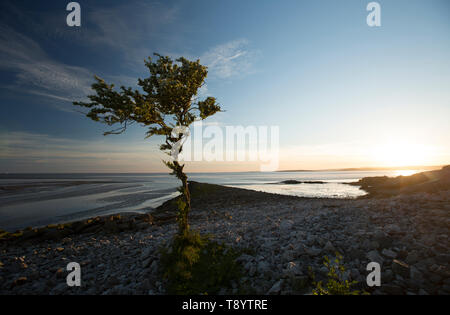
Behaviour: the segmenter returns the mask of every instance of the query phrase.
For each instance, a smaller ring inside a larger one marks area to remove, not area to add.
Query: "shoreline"
[[[191,227],[203,234],[213,234],[216,240],[247,252],[237,259],[244,270],[244,276],[230,288],[223,288],[220,294],[308,294],[311,288],[308,278],[308,267],[312,268],[319,278],[325,277],[322,261],[325,255],[332,255],[337,251],[343,255],[348,279],[358,281],[364,289],[367,262],[378,261],[382,264],[382,287],[368,290],[374,294],[450,294],[450,241],[448,235],[448,225],[450,221],[450,190],[433,194],[421,193],[385,198],[356,199],[306,198],[272,194],[216,185],[191,182],[192,200]],[[177,229],[175,219],[176,209],[173,198],[160,206],[154,213],[145,215],[131,214],[102,217],[71,223],[61,227],[56,226],[48,227],[37,233],[29,229],[13,239],[0,241],[0,279],[2,284],[0,294],[164,294],[164,282],[158,272],[159,248],[170,241]],[[65,267],[69,261],[79,262],[82,268],[83,287],[70,289],[65,282]]]
[[[61,231],[67,228],[69,230],[60,233],[61,237],[79,233],[87,230],[89,234],[96,229],[94,227],[100,228],[102,224],[109,220],[116,221],[117,225],[121,225],[122,230],[126,230],[125,225],[131,224],[133,230],[133,224],[138,224],[149,220],[156,221],[161,220],[165,222],[168,218],[165,216],[168,215],[174,219],[177,210],[176,205],[177,196],[166,201],[157,207],[144,214],[139,212],[134,212],[128,211],[96,216],[86,216],[85,218],[50,224],[20,229],[11,232],[5,231],[0,229],[0,233],[5,232],[11,235],[15,235],[25,233],[24,237],[12,237],[17,241],[28,240],[45,235],[49,230],[56,229]],[[211,195],[205,196],[201,192],[194,197],[193,206],[200,208],[229,201],[227,193],[233,191],[238,192],[240,198],[245,198],[244,203],[250,203],[261,199],[275,199],[280,198],[280,200],[288,199],[309,200],[356,200],[356,198],[333,198],[311,197],[302,197],[257,191],[248,189],[190,181],[191,186],[206,187],[209,191],[213,190],[217,193],[211,197]],[[4,237],[0,237],[0,241],[9,241],[9,239]],[[74,230],[70,229],[75,226]]]
[[[51,224],[63,224],[100,216],[128,213],[141,213],[150,212],[159,206],[163,201],[173,197],[169,195],[163,196],[162,192],[175,190],[174,188],[158,190],[152,187],[152,192],[160,194],[160,196],[152,196],[151,200],[146,193],[138,193],[134,196],[129,197],[125,194],[123,199],[107,195],[117,189],[125,189],[142,186],[137,182],[122,181],[117,178],[112,178],[107,180],[103,179],[90,181],[81,179],[63,180],[55,180],[33,183],[16,183],[0,185],[0,192],[2,205],[5,209],[6,220],[1,228],[11,232],[29,227],[38,228]],[[345,193],[338,193],[330,198],[343,199],[369,199],[373,197],[386,197],[400,194],[410,188],[404,189],[397,184],[389,184],[399,178],[410,178],[401,176],[393,177],[378,177],[365,177],[354,182],[324,181],[319,178],[315,180],[305,179],[288,179],[261,184],[261,188],[257,187],[247,187],[234,184],[220,184],[229,187],[234,187],[242,189],[252,189],[274,194],[280,193],[288,195],[309,194],[318,196],[308,198],[326,198],[328,188],[321,185],[334,184],[350,187],[355,187]],[[97,204],[87,200],[88,204],[72,199],[68,203],[75,202],[76,207],[86,208],[82,211],[76,211],[75,207],[65,209],[63,199],[80,197],[87,198],[99,194],[104,194]],[[14,195],[10,193],[23,190],[31,190],[31,193]],[[71,187],[71,190],[56,190],[52,192],[55,187]],[[39,202],[35,205],[44,213],[33,211],[33,202]],[[421,174],[443,173],[445,166],[442,170],[427,172]],[[291,193],[289,185],[293,186],[292,190],[299,190],[300,193]],[[44,192],[37,193],[37,189],[41,186],[45,188]],[[450,189],[450,183],[448,177],[444,186]],[[62,206],[60,214],[50,209],[57,209]],[[425,191],[423,185],[414,191]],[[85,186],[85,188],[73,190],[75,186]],[[345,191],[346,188],[333,188],[334,189]],[[303,186],[298,188],[293,187],[296,185]],[[201,182],[208,182],[207,178]],[[98,185],[92,188],[91,184]],[[263,188],[268,185],[269,189]],[[24,220],[19,221],[22,216]],[[308,191],[317,191],[312,193]]]

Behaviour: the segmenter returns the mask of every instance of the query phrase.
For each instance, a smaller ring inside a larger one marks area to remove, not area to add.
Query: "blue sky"
[[[381,27],[370,28],[366,23],[368,0],[330,1],[270,1],[266,0],[226,1],[185,0],[181,1],[80,1],[82,26],[71,28],[66,25],[66,1],[3,1],[0,5],[0,172],[146,172],[165,171],[157,146],[160,139],[144,140],[144,129],[137,127],[120,136],[102,137],[105,126],[90,121],[77,112],[70,102],[87,96],[94,73],[118,85],[133,85],[138,77],[146,77],[143,59],[155,52],[176,57],[199,58],[210,70],[203,94],[215,96],[226,111],[207,121],[219,125],[276,125],[280,127],[280,169],[311,169],[412,164],[448,164],[450,160],[450,88],[450,3],[445,0],[378,1],[381,6]],[[255,165],[247,163],[205,163],[192,163],[189,170],[228,171],[255,170]]]

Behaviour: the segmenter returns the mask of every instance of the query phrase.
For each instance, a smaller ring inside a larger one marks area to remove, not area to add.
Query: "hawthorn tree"
[[[197,96],[199,90],[203,85],[208,73],[207,67],[201,65],[199,60],[190,61],[183,57],[174,61],[169,57],[156,54],[156,62],[150,57],[144,62],[150,73],[148,78],[138,80],[139,90],[121,86],[119,90],[114,90],[114,84],[108,84],[102,79],[95,76],[96,82],[91,86],[96,94],[87,96],[91,102],[73,102],[74,105],[80,106],[90,109],[86,116],[93,120],[112,126],[118,125],[118,128],[107,131],[103,135],[121,134],[131,125],[136,123],[148,128],[146,139],[157,134],[166,138],[160,149],[173,157],[169,161],[163,162],[173,171],[171,172],[183,183],[179,189],[183,197],[178,201],[178,215],[179,235],[186,235],[189,231],[188,217],[191,207],[191,202],[187,176],[184,171],[184,164],[180,164],[176,157],[182,150],[182,145],[178,145],[185,134],[179,132],[180,128],[186,128],[196,120],[203,120],[222,110],[213,96],[200,101]]]

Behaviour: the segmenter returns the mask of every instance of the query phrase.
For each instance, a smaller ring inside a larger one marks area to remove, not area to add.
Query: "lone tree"
[[[159,147],[162,151],[176,157],[183,150],[178,141],[183,139],[184,134],[179,132],[181,128],[186,128],[196,120],[203,120],[222,110],[214,97],[208,97],[202,101],[198,100],[197,95],[207,76],[207,67],[201,65],[199,60],[195,61],[190,61],[182,57],[174,61],[169,57],[154,53],[158,60],[154,61],[150,57],[144,62],[151,75],[147,78],[137,80],[141,90],[132,89],[121,86],[119,90],[115,90],[113,84],[109,85],[102,79],[95,76],[96,83],[91,86],[97,94],[88,96],[91,102],[74,102],[74,105],[86,107],[90,110],[85,116],[110,126],[119,125],[118,128],[105,132],[103,135],[120,134],[126,131],[127,127],[135,123],[148,127],[147,138],[156,135],[165,136],[165,142]],[[177,158],[164,162],[172,171],[175,176],[183,183],[179,190],[182,194],[182,198],[178,202],[178,212],[179,235],[185,235],[189,232],[188,217],[191,207],[191,203],[187,177],[184,171],[184,164],[180,164]]]

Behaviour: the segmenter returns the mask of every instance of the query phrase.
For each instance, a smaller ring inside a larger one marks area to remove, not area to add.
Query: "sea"
[[[112,174],[98,173],[100,174],[0,174],[0,230],[14,231],[28,227],[36,227],[67,222],[105,215],[130,212],[139,213],[150,213],[162,203],[175,197],[179,194],[176,189],[180,184],[176,177],[163,173],[152,173],[132,174],[128,173]],[[366,192],[347,183],[355,182],[364,177],[410,175],[422,170],[414,170],[403,171],[388,170],[384,171],[327,171],[283,172],[264,173],[256,172],[224,173],[200,173],[188,174],[190,180],[201,182],[279,194],[315,198],[355,198],[365,195]],[[288,184],[284,181],[296,181],[302,183]]]

